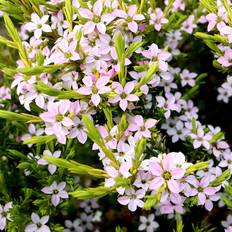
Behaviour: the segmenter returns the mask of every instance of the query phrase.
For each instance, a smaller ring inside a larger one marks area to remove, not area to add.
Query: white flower
[[[35,38],[40,38],[42,36],[42,32],[50,32],[52,31],[50,26],[47,24],[45,23],[48,21],[49,17],[48,15],[44,15],[41,19],[36,13],[32,13],[31,18],[31,22],[26,23],[25,28],[25,29],[29,31],[33,31],[34,33]]]
[[[200,147],[200,146],[204,146],[208,151],[210,147],[210,141],[212,137],[208,132],[206,135],[203,129],[204,128],[198,128],[196,134],[192,134],[190,135],[194,141],[193,140],[193,145],[194,149],[196,149]]]
[[[137,207],[143,208],[144,203],[141,199],[145,196],[145,190],[141,189],[140,189],[136,191],[133,189],[127,189],[124,196],[122,196],[118,198],[118,202],[123,205],[128,205],[128,209],[133,212],[136,211]]]
[[[48,163],[48,161],[41,158],[37,161],[38,164],[43,165],[48,165],[48,169],[51,174],[53,175],[55,172],[57,168],[55,165],[51,164]],[[53,153],[52,154],[49,150],[45,150],[43,153],[43,155],[51,156],[52,157],[56,158],[60,157],[61,153],[61,151],[56,151]]]
[[[32,213],[31,218],[31,219],[33,223],[30,224],[26,226],[25,231],[26,232],[50,232],[49,226],[45,225],[48,221],[49,220],[49,216],[44,216],[40,218],[36,213]]]
[[[150,214],[148,217],[142,216],[140,216],[140,221],[141,223],[138,228],[139,231],[146,230],[146,232],[152,232],[159,227],[159,224],[155,221],[154,220],[155,217],[154,214]]]
[[[41,191],[45,193],[46,194],[52,194],[52,196],[51,200],[52,204],[56,207],[59,203],[60,202],[60,198],[66,199],[68,198],[68,194],[64,189],[66,185],[66,183],[64,182],[62,182],[57,185],[57,183],[58,182],[54,181],[51,186],[48,186],[44,187]]]
[[[9,202],[5,204],[5,206],[0,205],[0,230],[4,230],[5,227],[8,219],[9,220],[11,221],[12,219],[11,220],[11,215],[9,211],[10,208],[12,208],[12,202]]]
[[[84,229],[82,227],[81,220],[78,218],[73,221],[73,222],[69,220],[65,220],[65,224],[66,228],[62,231],[65,232],[84,232]]]

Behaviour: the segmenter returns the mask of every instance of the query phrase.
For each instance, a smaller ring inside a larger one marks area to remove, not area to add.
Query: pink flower
[[[164,24],[168,23],[168,19],[165,18],[163,12],[160,8],[156,8],[154,13],[151,13],[150,16],[150,24],[153,25],[154,25],[155,30],[159,31],[161,30],[162,24]]]
[[[48,21],[49,17],[48,15],[44,15],[41,19],[36,13],[32,13],[31,18],[32,22],[30,22],[26,23],[25,28],[25,29],[29,31],[33,31],[34,33],[35,38],[40,38],[42,34],[42,32],[50,32],[52,31],[50,26],[47,24],[45,23]]]
[[[47,186],[45,187],[41,190],[43,193],[52,195],[51,201],[52,203],[55,207],[59,204],[60,200],[60,198],[66,199],[68,198],[68,194],[64,189],[66,185],[66,183],[64,182],[62,182],[57,185],[57,183],[58,182],[54,181],[51,186]]]
[[[48,111],[41,114],[40,113],[40,118],[41,118],[46,122],[46,126],[45,133],[49,135],[55,134],[57,138],[60,143],[65,144],[66,142],[66,136],[68,133],[67,128],[70,128],[74,123],[72,119],[68,116],[68,114],[71,104],[71,102],[67,100],[62,100],[59,102],[49,102],[47,106]]]
[[[137,14],[137,6],[135,5],[131,5],[129,8],[127,13],[122,10],[115,10],[113,13],[114,16],[117,17],[122,18],[121,23],[123,22],[127,22],[128,23],[128,27],[131,32],[136,33],[138,32],[139,27],[136,21],[141,21],[145,19],[144,15],[142,14]]]
[[[82,79],[82,80],[85,85],[85,86],[78,89],[78,93],[85,95],[91,95],[91,100],[95,106],[98,106],[101,100],[100,94],[101,95],[107,93],[111,91],[111,88],[106,86],[108,83],[110,79],[110,77],[105,75],[102,75],[97,79],[95,75],[91,75],[93,76],[87,76]]]
[[[190,135],[194,141],[193,140],[193,145],[194,149],[196,149],[200,147],[200,146],[204,146],[207,150],[210,148],[210,141],[212,137],[209,133],[205,134],[204,130],[202,130],[204,129],[199,127],[197,130],[197,134],[190,134]]]
[[[112,88],[113,88],[116,94],[118,94],[119,95],[111,99],[109,99],[110,104],[111,103],[115,103],[119,102],[119,104],[120,108],[124,111],[126,110],[128,106],[128,102],[132,101],[138,101],[139,99],[137,95],[131,93],[134,89],[135,85],[134,82],[127,82],[124,88],[120,83],[116,82],[113,82],[112,84]]]
[[[127,20],[129,21],[128,23],[128,27],[131,32],[136,33],[138,30],[138,25],[136,21],[140,21],[145,19],[144,15],[140,14],[136,14],[137,10],[137,6],[135,5],[131,5],[128,10],[128,16]]]
[[[133,212],[136,211],[137,207],[143,208],[144,203],[141,199],[145,196],[145,190],[141,189],[140,189],[136,191],[133,189],[127,189],[124,196],[122,196],[118,198],[118,202],[123,205],[128,205],[128,209]]]
[[[166,94],[166,100],[165,98],[161,96],[157,96],[156,99],[158,103],[157,105],[159,108],[163,108],[165,111],[164,115],[167,120],[170,117],[171,113],[171,111],[175,111],[179,112],[180,110],[180,106],[177,104],[175,96],[171,94]]]
[[[188,176],[186,180],[187,182],[191,184],[194,188],[191,189],[191,196],[193,196],[197,195],[198,197],[198,205],[205,205],[205,207],[208,211],[212,210],[213,207],[212,200],[214,201],[219,199],[217,195],[214,194],[217,192],[217,189],[209,186],[209,177],[207,176],[203,177],[200,181],[195,178],[197,177],[192,176]]]
[[[156,162],[151,162],[149,166],[149,170],[154,177],[150,184],[150,189],[154,190],[158,190],[164,183],[167,183],[168,189],[173,193],[179,193],[180,189],[180,185],[177,180],[181,179],[184,175],[185,171],[183,168],[177,168],[174,163],[173,156],[169,154],[166,154],[160,163]]]
[[[128,128],[128,130],[135,132],[135,138],[138,139],[142,138],[142,137],[146,138],[150,138],[151,137],[151,133],[149,129],[150,129],[156,125],[157,121],[158,120],[153,119],[149,119],[145,121],[141,115],[136,115],[133,119],[132,123]]]
[[[193,31],[197,26],[194,20],[195,20],[194,15],[190,15],[183,23],[182,26],[182,30],[190,34],[192,34]]]
[[[103,9],[103,4],[102,0],[98,0],[94,3],[93,8],[93,12],[88,9],[84,8],[79,8],[79,13],[81,16],[82,17],[88,19],[89,21],[84,24],[83,29],[84,34],[91,34],[96,28],[101,34],[105,34],[106,30],[106,26],[101,17]]]
[[[11,98],[11,94],[10,89],[4,86],[0,87],[0,100],[10,100]]]
[[[85,130],[84,123],[77,117],[76,116],[73,122],[74,122],[73,128],[70,131],[70,138],[77,138],[80,143],[83,144],[87,141],[87,136],[85,132]]]
[[[180,74],[181,82],[181,84],[184,88],[184,86],[188,85],[192,87],[195,85],[195,80],[193,79],[197,77],[197,74],[196,73],[192,73],[188,71],[190,70],[184,69]]]
[[[226,47],[226,49],[223,56],[222,56],[217,59],[218,63],[220,63],[222,66],[227,67],[228,67],[232,65],[232,49],[228,47],[227,49]]]
[[[168,68],[168,65],[166,61],[171,57],[171,54],[168,52],[160,50],[157,45],[153,43],[153,44],[150,45],[148,50],[146,50],[142,51],[143,56],[151,60],[153,60],[158,62],[159,68],[161,71],[166,72]]]
[[[76,51],[77,43],[76,41],[72,41],[70,44],[68,41],[69,40],[63,39],[58,43],[59,50],[60,49],[64,55],[64,59],[65,57],[68,61],[70,60],[75,61],[80,59],[80,57],[78,53]]]

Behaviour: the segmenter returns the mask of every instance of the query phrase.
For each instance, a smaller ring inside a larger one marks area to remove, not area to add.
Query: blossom
[[[26,232],[50,232],[49,226],[45,225],[48,221],[49,220],[49,216],[44,216],[40,218],[37,213],[32,213],[31,218],[31,219],[33,223],[30,224],[26,226],[25,231]]]
[[[99,102],[100,104],[101,99],[100,95],[107,93],[111,91],[111,88],[105,85],[109,84],[108,83],[111,77],[102,75],[97,80],[95,75],[94,77],[93,75],[91,76],[87,76],[82,79],[82,81],[86,85],[78,89],[78,93],[85,95],[91,95],[91,100],[95,106],[98,106]]]
[[[70,60],[75,61],[80,59],[80,55],[76,52],[77,42],[75,41],[70,42],[72,43],[67,42],[69,41],[65,39],[62,39],[57,45],[61,51],[64,55],[62,62],[63,61],[62,63],[65,63],[69,61]],[[62,58],[60,57],[59,57],[60,59]]]
[[[159,227],[159,224],[153,219],[155,219],[155,215],[153,214],[148,215],[147,217],[143,216],[140,216],[140,223],[141,223],[138,228],[139,231],[141,231],[145,230],[147,232],[152,232]]]
[[[160,70],[166,72],[168,68],[168,65],[166,61],[170,58],[171,58],[171,54],[168,52],[160,50],[157,45],[153,43],[153,44],[150,45],[148,50],[146,50],[142,51],[143,56],[148,59],[156,61],[157,59],[158,65]]]
[[[55,172],[57,168],[56,165],[51,164],[50,165],[48,161],[43,159],[44,158],[40,158],[37,162],[38,164],[43,165],[48,165],[48,169],[51,174],[53,175]],[[50,151],[49,150],[45,150],[43,153],[43,155],[45,155],[50,156],[55,158],[59,158],[61,154],[61,151],[56,151],[53,153]]]
[[[10,100],[11,98],[11,96],[10,89],[4,86],[0,87],[0,100]]]
[[[134,82],[127,82],[124,88],[120,83],[116,82],[113,82],[112,84],[112,88],[113,88],[116,94],[118,94],[119,95],[115,97],[110,99],[109,100],[110,103],[115,103],[119,102],[119,104],[120,108],[124,111],[126,110],[128,106],[128,102],[132,101],[138,101],[139,99],[137,95],[133,94],[132,93],[135,87]]]
[[[66,199],[68,198],[68,194],[64,189],[66,185],[65,181],[58,184],[57,183],[55,180],[52,184],[52,185],[44,187],[41,191],[45,193],[45,194],[49,194],[52,195],[51,200],[52,204],[56,207],[59,203],[60,202],[60,198]]]
[[[49,135],[54,134],[55,134],[57,138],[60,143],[65,144],[66,140],[66,136],[68,133],[67,128],[71,127],[74,123],[72,119],[67,115],[69,111],[71,105],[70,101],[66,100],[62,100],[59,102],[49,102],[47,105],[47,112],[40,114],[41,119],[42,119],[47,123],[47,127],[45,129],[45,133]]]
[[[168,23],[168,19],[165,18],[163,12],[160,8],[156,8],[154,13],[151,13],[150,16],[150,24],[153,25],[154,25],[155,30],[159,31],[161,30],[162,24],[164,24]]]
[[[142,137],[146,138],[150,138],[151,136],[151,134],[150,129],[156,125],[157,121],[158,120],[153,119],[149,119],[145,121],[141,115],[136,115],[133,119],[132,123],[129,125],[128,130],[135,132],[135,138],[138,139],[142,138]]]
[[[179,193],[180,189],[180,185],[177,180],[181,179],[184,175],[185,171],[185,169],[177,167],[176,166],[173,160],[173,155],[171,154],[166,154],[160,163],[156,162],[151,162],[149,166],[149,170],[150,172],[154,177],[150,184],[150,189],[154,190],[158,190],[164,183],[167,183],[168,189],[173,193]]]
[[[209,186],[210,181],[208,176],[204,176],[200,181],[196,179],[197,178],[191,175],[187,177],[186,181],[191,184],[194,188],[191,189],[191,196],[193,196],[197,195],[198,197],[198,205],[205,205],[205,207],[208,211],[212,210],[213,206],[212,200],[213,201],[220,199],[218,198],[220,197],[214,194],[217,192],[217,189]]]
[[[196,73],[192,73],[188,71],[190,70],[184,69],[180,74],[181,81],[181,85],[184,86],[188,85],[192,87],[195,85],[195,81],[194,79],[197,75]]]
[[[48,15],[44,15],[41,19],[36,13],[32,13],[31,16],[31,22],[26,23],[25,28],[25,29],[29,31],[33,31],[34,33],[35,38],[40,38],[42,36],[42,32],[50,32],[52,31],[50,26],[47,24],[45,23],[48,21],[49,17]]]
[[[193,142],[193,147],[196,149],[200,147],[200,146],[204,146],[207,150],[210,148],[210,141],[212,137],[209,133],[205,134],[204,130],[202,130],[204,129],[199,127],[197,130],[196,134],[190,134],[191,138],[192,136]]]
[[[79,8],[79,13],[81,16],[82,17],[89,20],[89,21],[84,24],[83,29],[84,34],[91,34],[96,28],[101,34],[105,34],[106,30],[106,26],[101,16],[102,14],[103,8],[103,4],[102,0],[98,0],[94,3],[93,7],[93,11],[92,13],[89,9],[83,8]]]
[[[190,15],[183,23],[182,26],[182,30],[190,34],[192,34],[193,31],[197,26],[194,20],[195,20],[194,15]]]
[[[227,216],[226,220],[221,222],[222,226],[226,228],[228,227],[232,227],[232,215],[230,214],[228,215]]]
[[[164,115],[167,120],[170,116],[171,114],[171,111],[175,111],[179,112],[180,110],[180,106],[176,103],[176,99],[174,95],[170,94],[166,94],[166,100],[165,98],[161,96],[157,96],[156,99],[158,103],[157,105],[159,108],[163,108],[166,112],[165,111]]]
[[[141,199],[143,198],[145,194],[145,190],[141,189],[140,189],[136,191],[133,189],[128,189],[125,191],[125,195],[118,198],[118,202],[123,205],[128,205],[128,209],[133,212],[136,211],[137,207],[143,208],[144,203]]]
[[[66,228],[62,231],[65,232],[73,232],[71,231],[78,232],[84,232],[84,231],[83,227],[82,229],[81,220],[78,218],[73,221],[73,222],[69,220],[65,220],[65,224]]]
[[[6,226],[7,222],[7,220],[12,221],[11,214],[10,215],[10,210],[12,207],[12,202],[9,202],[4,205],[5,206],[0,205],[0,230],[4,230]]]
[[[228,48],[226,48],[223,56],[221,56],[217,59],[218,63],[222,65],[224,67],[228,67],[232,65],[232,61],[231,63],[232,57],[232,49]]]

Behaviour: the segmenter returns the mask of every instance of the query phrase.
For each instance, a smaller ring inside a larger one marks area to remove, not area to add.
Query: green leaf
[[[7,39],[2,36],[0,36],[0,43],[4,44],[9,47],[13,48],[17,48],[18,47],[14,44],[15,43]]]
[[[56,71],[61,69],[64,68],[64,65],[47,65],[49,66],[44,66],[30,67],[14,69],[14,73],[21,73],[27,75],[38,75],[44,73],[52,73],[56,72]]]
[[[27,156],[24,154],[16,150],[10,149],[7,150],[7,151],[11,157],[16,158],[22,159],[23,160],[27,159]]]
[[[89,138],[98,145],[106,156],[107,157],[111,160],[112,164],[115,168],[118,168],[118,162],[115,157],[114,153],[107,149],[101,136],[99,132],[95,127],[92,120],[91,120],[89,115],[86,114],[82,116],[82,119],[84,123],[87,130],[86,132]]]
[[[141,163],[144,159],[145,158],[145,154],[143,153],[145,149],[146,145],[146,139],[142,138],[143,139],[138,140],[135,147],[135,155],[133,160],[131,161],[133,161],[133,165],[132,172],[133,175],[137,173]]]
[[[50,142],[55,139],[56,139],[56,136],[54,135],[48,135],[44,136],[33,136],[33,137],[28,139],[23,142],[23,144],[46,144]]]
[[[163,184],[158,190],[155,194],[147,196],[144,197],[147,198],[147,199],[144,204],[144,209],[147,210],[151,210],[151,208],[157,205],[158,204],[159,204],[162,194],[162,193],[165,189],[166,188],[166,184]]]
[[[118,74],[119,78],[119,82],[124,86],[126,82],[125,71],[125,42],[122,36],[121,32],[120,32],[116,35],[115,40],[115,47],[119,62],[120,68],[120,70]]]
[[[185,175],[188,175],[193,172],[204,169],[208,169],[209,164],[207,160],[206,162],[200,162],[192,165],[188,168],[187,169],[185,173]]]
[[[72,1],[70,0],[65,0],[64,13],[68,23],[69,32],[71,32],[73,28],[73,12]]]
[[[74,161],[70,161],[60,158],[56,158],[49,156],[44,156],[42,157],[50,163],[63,168],[68,169],[71,173],[83,175],[90,175],[97,178],[107,178],[108,176],[104,170],[94,168],[90,166],[82,164],[79,163]]]
[[[200,0],[201,4],[206,8],[208,12],[211,12],[217,14],[218,7],[217,6],[216,2],[213,0]]]
[[[212,138],[210,141],[210,143],[213,143],[217,142],[217,141],[222,139],[223,137],[224,139],[224,133],[220,131],[221,132],[216,133]]]
[[[113,129],[112,128],[114,125],[113,121],[112,114],[111,110],[108,108],[104,108],[103,110],[106,118],[107,120],[107,125],[109,129]]]
[[[15,28],[13,23],[8,15],[4,14],[3,16],[4,18],[5,26],[8,32],[15,44],[19,52],[19,55],[23,62],[26,67],[30,67],[31,65],[31,63],[28,56],[25,46],[23,45],[19,35],[17,29]]]
[[[226,170],[212,182],[209,184],[214,187],[215,187],[219,185],[224,181],[228,180],[230,178],[231,174],[231,173],[230,169],[228,169]]]
[[[34,122],[38,122],[42,121],[39,117],[32,115],[20,113],[22,114],[20,114],[8,111],[2,110],[0,110],[0,118],[3,118],[9,120],[15,121],[28,122],[26,123]]]
[[[131,43],[127,49],[126,50],[125,55],[126,57],[130,56],[137,50],[141,47],[143,46],[144,42],[136,41],[138,42],[135,42]]]
[[[100,198],[105,196],[113,192],[114,190],[114,189],[100,186],[95,188],[78,189],[73,192],[72,192],[69,194],[76,198],[80,200],[83,200],[95,198]]]
[[[153,75],[158,71],[158,66],[157,62],[154,62],[149,68],[147,72],[144,77],[141,78],[139,82],[135,87],[136,92],[138,90],[139,90],[140,87],[148,83],[152,80]]]

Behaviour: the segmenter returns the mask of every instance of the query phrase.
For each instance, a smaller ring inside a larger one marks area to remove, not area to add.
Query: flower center
[[[42,226],[42,224],[40,222],[36,224],[38,228],[41,228]]]
[[[59,114],[57,115],[56,116],[56,120],[57,122],[61,122],[63,119],[63,115]]]
[[[54,191],[53,189],[53,194],[58,194],[59,192],[56,188]]]
[[[166,180],[170,180],[171,178],[172,177],[170,172],[169,171],[165,171],[163,174],[163,178]]]

